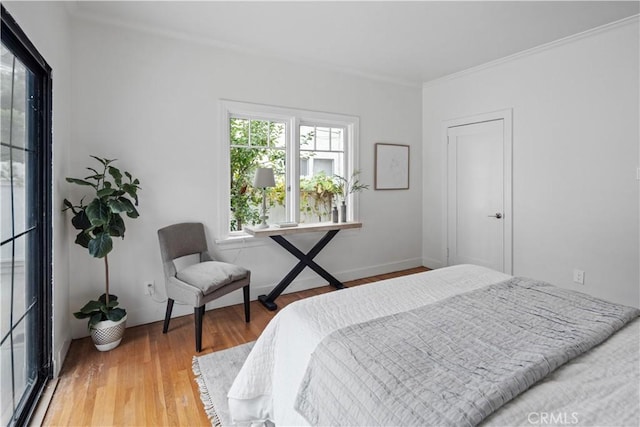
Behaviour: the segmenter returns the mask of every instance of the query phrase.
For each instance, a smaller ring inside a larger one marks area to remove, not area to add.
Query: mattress
[[[467,265],[461,265],[388,280],[321,295],[291,304],[281,310],[268,325],[257,341],[228,394],[232,419],[239,425],[308,425],[307,421],[294,410],[294,402],[312,352],[324,337],[336,330],[354,324],[420,307],[445,298],[506,280],[511,276],[482,267]],[[638,425],[640,392],[638,383],[640,378],[638,362],[640,323],[637,319],[604,343],[565,365],[485,420],[485,425],[530,425],[535,424],[554,425]]]

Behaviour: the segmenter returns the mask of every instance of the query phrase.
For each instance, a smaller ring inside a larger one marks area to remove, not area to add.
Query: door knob
[[[489,215],[489,217],[494,217],[498,219],[502,218],[502,214],[501,213],[497,213],[494,215]]]

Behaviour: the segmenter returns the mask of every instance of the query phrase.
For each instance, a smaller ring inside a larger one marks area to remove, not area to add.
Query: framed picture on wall
[[[374,190],[390,190],[409,189],[409,169],[410,147],[407,145],[383,143],[375,143],[375,158],[374,163],[375,167],[374,182]]]

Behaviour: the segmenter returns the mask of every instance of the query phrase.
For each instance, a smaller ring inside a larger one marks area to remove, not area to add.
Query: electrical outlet
[[[584,285],[584,278],[585,272],[581,270],[577,269],[574,269],[573,276],[573,281],[576,283]]]
[[[154,294],[155,290],[154,286],[155,286],[153,281],[148,281],[144,282],[144,290],[146,295],[150,296]]]

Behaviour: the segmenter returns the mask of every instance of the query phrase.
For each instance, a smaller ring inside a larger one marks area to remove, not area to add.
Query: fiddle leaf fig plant
[[[107,294],[103,294],[96,300],[91,300],[80,309],[80,311],[74,313],[74,316],[79,319],[89,319],[88,324],[89,329],[92,329],[99,321],[110,320],[116,322],[122,319],[126,315],[126,311],[122,308],[118,307],[119,303],[116,295],[112,294],[109,295],[109,303],[106,303]]]
[[[113,249],[113,237],[124,238],[126,228],[123,216],[134,219],[140,216],[136,207],[138,203],[139,180],[135,178],[128,172],[122,172],[111,164],[117,160],[90,156],[100,164],[99,168],[86,167],[92,174],[82,179],[66,177],[67,182],[92,189],[93,199],[85,206],[83,197],[77,205],[64,198],[64,211],[71,210],[73,214],[71,222],[75,229],[79,230],[75,240],[77,244],[87,249],[91,256],[104,259],[105,269],[105,292],[96,300],[91,300],[78,312],[74,313],[75,317],[79,319],[89,318],[89,329],[93,328],[98,322],[105,320],[119,321],[126,315],[126,311],[118,306],[117,296],[110,294],[109,289],[109,272],[108,255]]]

